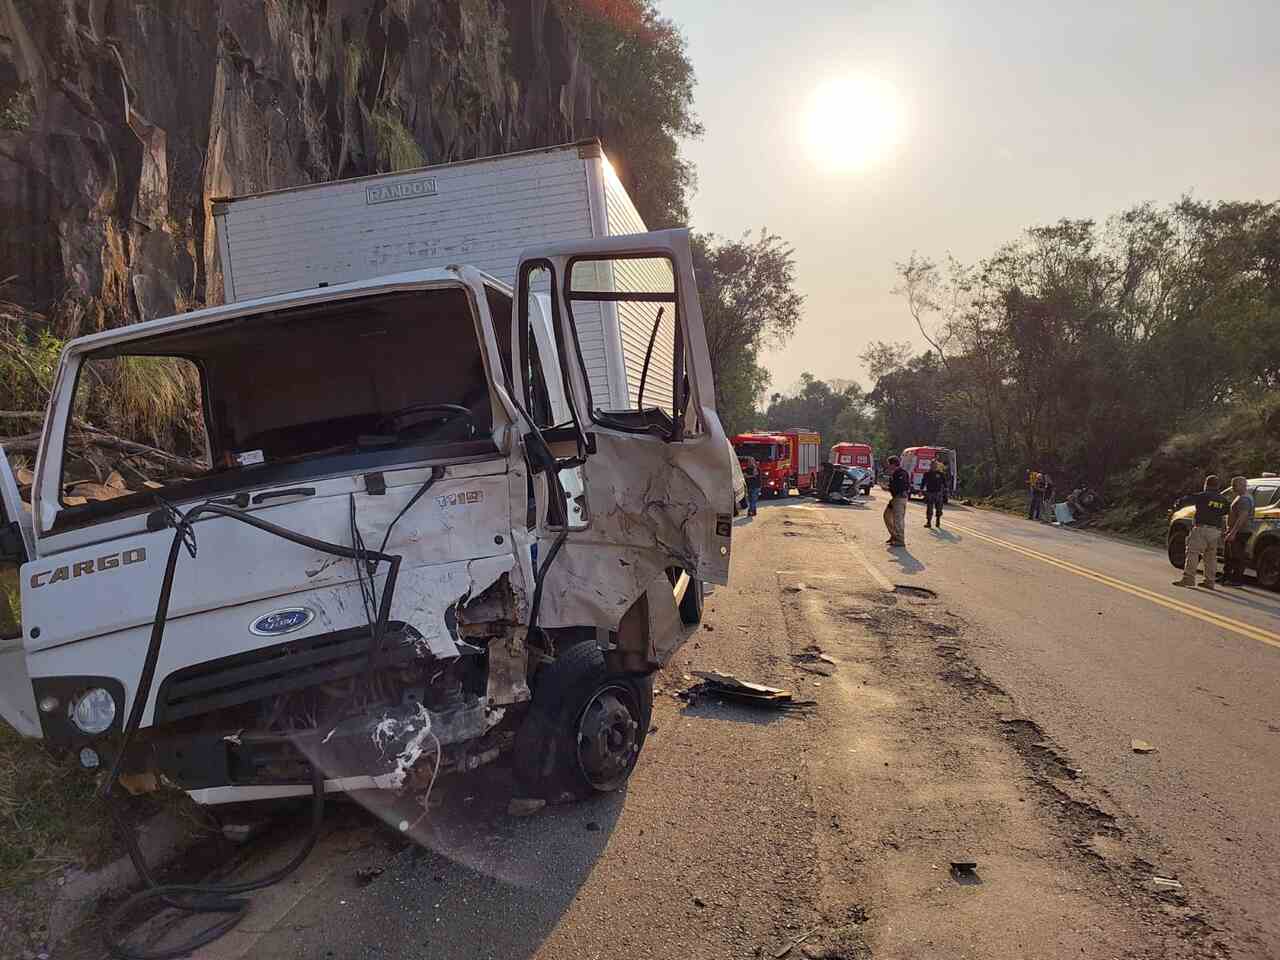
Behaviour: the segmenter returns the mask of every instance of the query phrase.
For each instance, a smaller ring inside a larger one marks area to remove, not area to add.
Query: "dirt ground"
[[[1193,887],[1152,883],[1162,872],[1158,853],[1015,704],[970,664],[970,627],[927,589],[895,590],[872,578],[858,553],[881,547],[857,542],[810,504],[771,504],[735,530],[733,584],[709,595],[705,621],[658,680],[653,730],[627,792],[518,819],[506,815],[511,786],[501,771],[444,785],[431,812],[407,841],[354,806],[338,809],[316,855],[292,881],[259,896],[242,929],[197,956],[332,958],[697,958],[1171,958],[1247,956],[1197,903]],[[713,669],[788,688],[813,706],[783,715],[677,696],[695,682],[690,671]],[[264,842],[242,868],[250,874],[288,854],[292,836]],[[65,956],[100,956],[89,939]],[[411,805],[380,811],[395,824]]]

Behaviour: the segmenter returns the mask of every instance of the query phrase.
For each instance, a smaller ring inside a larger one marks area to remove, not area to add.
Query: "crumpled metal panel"
[[[434,656],[443,660],[459,656],[455,638],[449,627],[446,612],[451,608],[465,605],[466,600],[478,595],[515,567],[514,556],[508,555],[455,563],[412,568],[401,572],[392,603],[391,619],[403,621],[414,626],[423,635],[423,642]]]
[[[672,566],[688,570],[699,580],[724,583],[730,539],[717,533],[717,514],[721,507],[728,518],[732,512],[727,450],[708,435],[673,445],[651,437],[601,432],[596,433],[597,452],[587,458],[585,467],[589,528],[572,532],[547,572],[539,621],[545,627],[593,626],[615,630],[627,610]],[[722,487],[724,504],[709,505],[704,490]],[[542,533],[540,550],[545,557],[557,534],[552,531]]]

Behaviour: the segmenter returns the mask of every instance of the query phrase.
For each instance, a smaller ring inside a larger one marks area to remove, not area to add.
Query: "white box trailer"
[[[418,270],[468,264],[510,286],[521,252],[534,246],[646,233],[647,227],[598,143],[592,141],[219,200],[213,203],[227,302],[242,301]],[[652,350],[653,314],[632,303],[603,303],[574,312],[576,328],[594,408],[622,410],[637,403],[642,378],[646,403],[671,412],[673,324],[660,324]],[[614,270],[651,271],[654,275],[615,278],[628,289],[670,289],[672,279],[659,262],[599,265],[597,283],[603,291],[615,289]],[[653,356],[647,375],[643,368],[646,352]]]

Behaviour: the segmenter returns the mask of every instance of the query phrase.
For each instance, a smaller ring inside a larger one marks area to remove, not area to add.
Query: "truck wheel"
[[[514,766],[516,776],[527,796],[557,801],[567,798],[584,799],[596,793],[615,792],[625,784],[635,766],[649,728],[653,702],[653,676],[608,672],[602,653],[594,641],[586,641],[569,648],[536,676],[532,705],[516,737]]]
[[[1259,554],[1256,565],[1257,578],[1260,586],[1273,590],[1280,590],[1280,544],[1273,543],[1264,547]]]
[[[1181,570],[1185,566],[1187,530],[1183,527],[1179,526],[1170,530],[1167,543],[1167,552],[1169,561],[1174,568]]]
[[[698,625],[702,620],[703,612],[704,587],[702,582],[691,577],[689,584],[679,605],[679,612],[682,623],[688,626]]]

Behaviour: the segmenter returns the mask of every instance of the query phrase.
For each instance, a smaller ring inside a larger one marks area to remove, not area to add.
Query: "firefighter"
[[[740,459],[748,494],[748,516],[753,517],[757,515],[757,505],[760,493],[762,481],[761,469],[755,457],[747,456]]]

